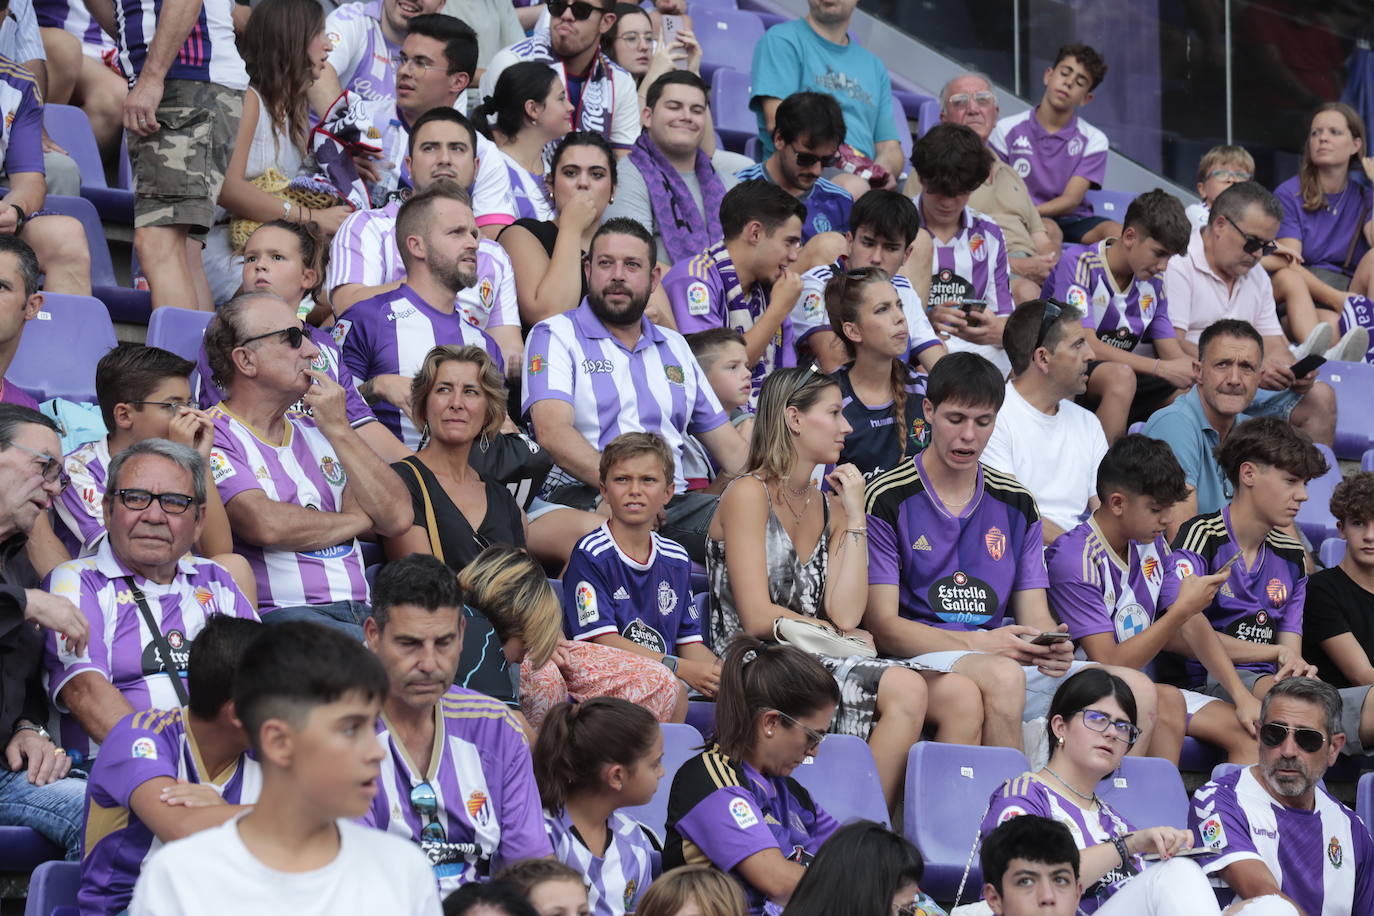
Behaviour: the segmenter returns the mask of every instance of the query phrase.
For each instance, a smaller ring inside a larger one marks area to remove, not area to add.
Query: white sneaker
[[[1334,332],[1332,326],[1320,320],[1302,343],[1290,348],[1296,360],[1300,360],[1312,353],[1321,353],[1331,347]]]
[[[1348,362],[1364,362],[1370,343],[1369,331],[1363,327],[1357,326],[1346,333],[1337,344],[1326,351],[1324,355],[1329,360]],[[1323,324],[1326,328],[1330,326]]]

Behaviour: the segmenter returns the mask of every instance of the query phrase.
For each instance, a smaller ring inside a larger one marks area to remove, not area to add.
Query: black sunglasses
[[[1231,217],[1223,215],[1226,220],[1244,239],[1243,249],[1246,254],[1255,255],[1258,251],[1263,257],[1273,254],[1278,248],[1277,242],[1273,240],[1265,240],[1245,232],[1235,222]]]
[[[822,156],[812,153],[794,150],[793,151],[797,165],[802,168],[810,168],[819,163],[824,168],[831,168],[837,166],[840,160],[838,153]]]
[[[548,0],[547,7],[552,18],[556,19],[561,18],[566,11],[571,9],[574,19],[578,21],[587,20],[594,13],[604,14],[608,10],[584,0],[574,0],[570,2],[566,0]]]
[[[1319,730],[1302,727],[1291,727],[1276,723],[1267,723],[1261,727],[1259,734],[1260,740],[1268,748],[1279,748],[1291,733],[1299,749],[1310,754],[1317,751],[1327,742],[1327,736]]]
[[[250,337],[241,341],[237,346],[245,346],[250,343],[278,335],[282,335],[287,346],[292,349],[300,349],[307,334],[302,327],[294,326],[268,332]]]
[[[1032,352],[1042,346],[1049,330],[1057,321],[1067,306],[1055,299],[1051,298],[1045,300],[1044,310],[1035,342],[1032,348]]]
[[[125,508],[135,511],[140,511],[149,507],[155,498],[164,513],[175,515],[183,514],[195,502],[191,495],[170,492],[157,494],[144,489],[118,489],[114,494]]]

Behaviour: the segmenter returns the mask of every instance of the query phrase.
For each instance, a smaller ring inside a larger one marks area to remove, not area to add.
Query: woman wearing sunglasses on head
[[[1030,813],[1066,824],[1081,850],[1080,878],[1084,889],[1079,912],[1131,916],[1139,914],[1193,916],[1220,912],[1207,879],[1194,860],[1175,856],[1193,845],[1192,832],[1168,826],[1136,828],[1095,794],[1098,784],[1113,772],[1139,736],[1134,695],[1124,681],[1099,667],[1090,667],[1067,679],[1054,695],[1046,724],[1052,752],[1045,767],[1009,780],[994,793],[981,827],[981,839],[1003,822]],[[1161,861],[1150,865],[1142,857],[1156,854]]]

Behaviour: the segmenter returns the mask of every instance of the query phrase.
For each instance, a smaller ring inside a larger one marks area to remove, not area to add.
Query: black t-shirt
[[[892,469],[902,460],[901,437],[906,439],[905,457],[910,458],[929,444],[930,432],[922,410],[926,378],[908,367],[903,428],[900,433],[895,429],[896,415],[894,400],[876,407],[869,407],[854,394],[847,365],[839,368],[833,374],[842,392],[843,414],[853,431],[847,436],[838,463],[853,463],[858,470],[870,479],[880,472]]]
[[[1347,633],[1352,635],[1368,655],[1374,658],[1374,595],[1353,581],[1341,567],[1332,567],[1308,576],[1303,625],[1303,657],[1310,663],[1316,665],[1320,679],[1338,688],[1354,686],[1322,648],[1322,641]]]

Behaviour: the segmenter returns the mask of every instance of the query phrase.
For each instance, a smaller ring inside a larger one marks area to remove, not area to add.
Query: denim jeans
[[[298,606],[279,608],[262,615],[262,622],[273,625],[293,621],[306,621],[332,627],[353,636],[361,642],[363,638],[363,623],[371,614],[371,609],[366,603],[350,600],[343,600],[325,604]]]
[[[26,826],[35,830],[57,845],[65,849],[67,861],[78,861],[81,856],[84,828],[84,803],[87,784],[83,779],[68,777],[42,787],[29,783],[25,768],[15,773],[0,765],[0,824],[11,826]]]

